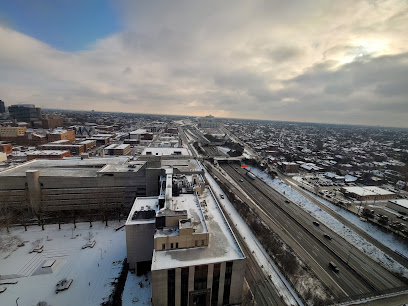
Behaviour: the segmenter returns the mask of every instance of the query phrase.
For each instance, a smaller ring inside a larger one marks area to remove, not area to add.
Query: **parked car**
[[[320,225],[319,222],[315,221],[313,221],[313,223],[315,226],[319,226]]]
[[[332,240],[331,236],[327,235],[329,234],[324,233],[323,237],[324,235],[324,239],[325,238],[329,240]]]

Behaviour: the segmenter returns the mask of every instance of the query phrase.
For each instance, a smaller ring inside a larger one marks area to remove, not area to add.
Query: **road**
[[[290,178],[283,175],[277,171],[279,177],[282,181],[291,183],[297,185],[294,188],[313,203],[342,223],[358,234],[369,242],[377,247],[394,260],[398,262],[403,266],[408,267],[408,259],[396,253],[392,250],[368,234],[359,227],[345,218],[340,215],[336,213],[306,192],[298,186],[298,182]]]
[[[236,228],[234,223],[229,217],[228,213],[220,206],[222,209],[226,218],[236,237],[247,259],[247,267],[245,273],[245,277],[250,287],[253,294],[256,305],[285,305],[272,283],[270,279],[269,280],[262,269],[259,265],[252,252],[247,246],[245,240],[241,236]]]
[[[404,286],[404,283],[367,256],[353,247],[338,235],[322,225],[318,226],[313,226],[314,219],[293,203],[285,203],[286,199],[259,179],[251,180],[246,174],[246,170],[223,164],[223,168],[257,204],[264,212],[268,219],[266,220],[271,227],[302,259],[319,277],[328,287],[336,298],[339,298]],[[329,261],[335,262],[340,269],[340,273],[334,273],[328,266]],[[324,232],[329,234],[333,240],[327,240],[323,237]]]

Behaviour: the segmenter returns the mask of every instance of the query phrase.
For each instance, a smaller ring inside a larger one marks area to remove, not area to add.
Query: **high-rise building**
[[[4,101],[0,100],[0,113],[5,113],[6,112],[5,105]]]
[[[27,122],[32,123],[30,122],[41,120],[42,115],[41,112],[41,108],[34,107],[36,106],[32,104],[18,104],[16,105],[12,105],[8,107],[9,112],[11,118],[16,120],[18,121]]]

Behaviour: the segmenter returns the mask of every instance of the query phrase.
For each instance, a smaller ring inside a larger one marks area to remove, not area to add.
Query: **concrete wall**
[[[134,224],[128,224],[125,226],[126,236],[127,260],[129,264],[129,269],[135,269],[135,272],[137,272],[137,262],[148,261],[152,261],[153,251],[153,244],[155,228],[155,222],[153,221],[152,223]]]

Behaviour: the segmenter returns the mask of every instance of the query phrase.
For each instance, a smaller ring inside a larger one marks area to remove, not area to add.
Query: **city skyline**
[[[1,98],[6,104],[31,103],[44,108],[53,108],[201,116],[211,114],[217,117],[344,124],[354,124],[408,127],[406,116],[408,109],[408,43],[404,33],[408,17],[408,4],[404,1],[343,1],[339,3],[316,1],[312,3],[246,1],[193,3],[187,1],[146,3],[129,1],[105,1],[91,2],[85,5],[78,1],[63,5],[49,1],[33,4],[18,2],[0,4],[0,38],[6,42],[0,52],[0,65],[3,71],[0,84]]]

